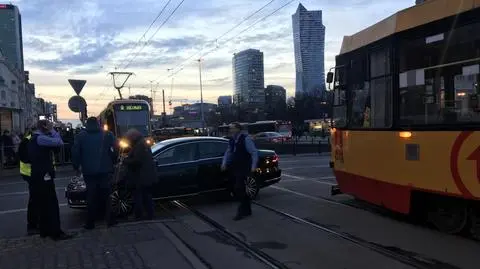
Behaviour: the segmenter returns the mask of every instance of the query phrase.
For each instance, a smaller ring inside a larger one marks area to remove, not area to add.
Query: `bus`
[[[122,138],[127,131],[132,128],[136,129],[146,137],[147,143],[151,144],[154,142],[150,137],[151,130],[150,123],[150,108],[149,103],[143,100],[123,99],[121,100],[117,100],[110,102],[104,110],[100,114],[98,118],[103,129],[110,131],[118,138]]]
[[[413,215],[421,218],[443,232],[454,234],[468,232],[473,238],[480,239],[480,86],[480,0],[459,1],[441,0],[430,0],[403,10],[351,36],[344,37],[340,52],[336,57],[335,67],[327,74],[327,82],[334,93],[331,138],[331,165],[339,186],[332,187],[332,194],[343,193],[396,212]]]
[[[287,138],[291,138],[292,136],[292,125],[290,121],[286,121],[276,120],[274,121],[258,121],[253,123],[249,123],[248,126],[248,133],[254,135],[261,132],[275,132],[279,133],[285,137]]]
[[[195,130],[191,128],[181,127],[166,127],[168,128],[164,128],[158,129],[153,131],[153,137],[156,142],[161,141],[168,139],[182,137],[188,137],[195,136]]]

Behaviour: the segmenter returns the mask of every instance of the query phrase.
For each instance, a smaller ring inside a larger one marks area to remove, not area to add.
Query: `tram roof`
[[[394,34],[445,18],[480,7],[480,0],[464,0],[460,1],[442,0],[428,0],[423,3],[413,6],[400,11],[385,19],[361,31],[350,36],[344,36],[340,52],[342,54],[350,52]]]

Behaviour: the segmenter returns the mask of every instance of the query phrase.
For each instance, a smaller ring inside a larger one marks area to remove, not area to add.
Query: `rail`
[[[197,210],[189,206],[182,202],[176,200],[171,202],[172,205],[177,208],[187,210],[199,219],[208,225],[214,228],[223,235],[232,240],[237,246],[241,248],[261,262],[270,268],[275,269],[288,269],[288,267],[282,263],[270,256],[264,252],[252,246],[246,242],[237,235],[228,230],[223,226],[214,220],[205,215]]]
[[[257,201],[252,201],[252,203],[267,210],[290,220],[313,228],[350,242],[356,245],[373,251],[402,263],[410,266],[414,268],[423,269],[452,268],[456,267],[446,264],[444,264],[436,260],[430,259],[426,257],[421,257],[418,255],[401,253],[380,245],[372,243],[362,239],[343,232],[337,231],[324,225],[299,217],[275,208]],[[332,203],[337,203],[343,205],[345,204],[329,199],[320,199]],[[352,205],[345,205],[350,206]]]

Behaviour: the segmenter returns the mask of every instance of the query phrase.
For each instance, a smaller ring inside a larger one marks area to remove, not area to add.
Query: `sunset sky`
[[[195,60],[208,51],[215,50],[203,58],[204,102],[216,102],[217,95],[232,95],[232,78],[231,59],[233,53],[249,48],[261,49],[264,53],[265,69],[265,85],[274,84],[285,86],[290,96],[294,91],[295,76],[291,17],[300,2],[295,1],[245,32],[239,34],[252,24],[290,1],[286,0],[275,0],[262,11],[216,42],[214,41],[232,27],[270,1],[266,0],[220,0],[200,1],[186,0],[163,26],[159,28],[182,0],[171,0],[160,17],[142,39],[142,35],[169,0],[110,1],[102,0],[18,0],[11,3],[18,5],[22,16],[25,66],[30,72],[31,82],[36,83],[37,95],[58,104],[59,119],[76,119],[77,115],[69,111],[67,101],[74,93],[66,80],[70,78],[86,79],[87,83],[82,93],[88,104],[89,114],[97,114],[109,101],[118,96],[108,72],[116,70],[134,72],[135,76],[129,80],[123,94],[150,94],[150,80],[158,91],[156,95],[155,110],[161,110],[161,89],[165,89],[166,99],[187,99],[190,103],[200,99],[198,62]],[[342,36],[352,34],[402,9],[414,4],[414,0],[306,0],[301,2],[309,10],[323,10],[323,22],[326,28],[325,69],[334,66],[334,57],[339,52]],[[174,88],[170,91],[169,68],[174,68]]]

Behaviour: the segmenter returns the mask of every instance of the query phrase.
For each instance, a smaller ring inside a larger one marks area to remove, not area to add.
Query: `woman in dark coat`
[[[131,149],[128,155],[123,162],[127,169],[127,176],[131,186],[133,187],[134,211],[136,219],[139,220],[143,218],[143,212],[146,213],[145,219],[150,220],[154,218],[154,204],[153,202],[151,188],[157,181],[156,168],[150,146],[146,142],[141,133],[133,129],[126,132],[126,138],[128,139]]]

